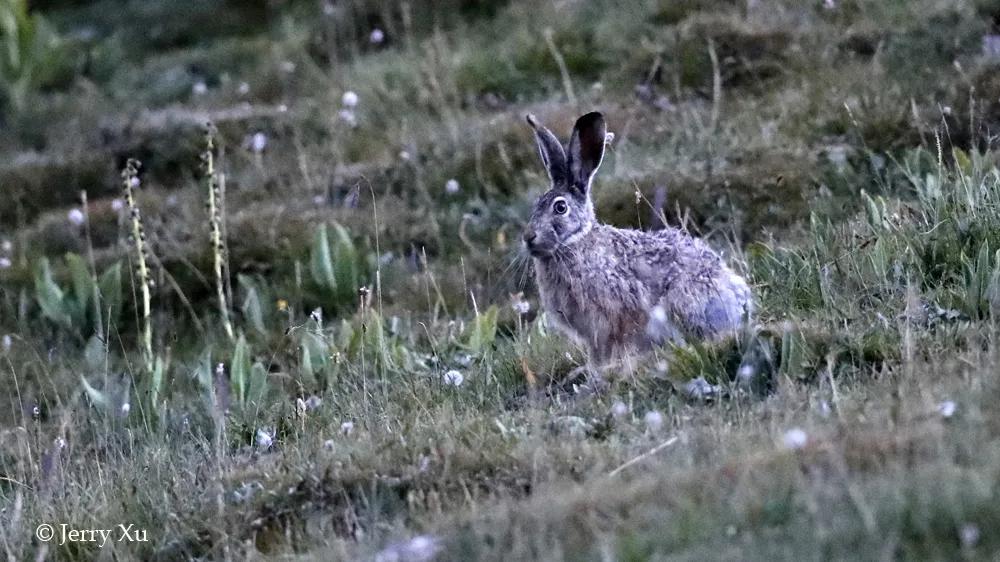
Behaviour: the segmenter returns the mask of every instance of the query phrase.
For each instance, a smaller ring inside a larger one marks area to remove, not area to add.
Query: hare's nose
[[[523,239],[526,245],[531,246],[537,237],[537,234],[533,231],[526,231],[523,235]]]

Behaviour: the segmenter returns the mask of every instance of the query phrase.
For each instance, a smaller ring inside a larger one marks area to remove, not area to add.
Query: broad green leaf
[[[73,289],[73,294],[76,301],[76,305],[83,311],[87,310],[88,305],[91,301],[94,293],[94,281],[85,260],[77,254],[71,253],[66,253],[65,258],[70,273]]]
[[[66,308],[64,291],[53,281],[51,267],[48,259],[43,257],[39,262],[35,276],[35,285],[36,299],[45,317],[67,329],[72,329],[72,319]]]
[[[241,334],[238,339],[234,351],[230,368],[232,390],[237,400],[241,405],[245,404],[247,397],[247,388],[251,373],[251,367],[250,352],[245,337]]]
[[[81,380],[87,395],[93,405],[103,410],[107,410],[110,406],[110,401],[107,395],[91,386],[87,379],[81,375]]]
[[[107,346],[96,334],[89,339],[84,350],[84,355],[85,363],[88,369],[93,372],[104,372],[107,362]]]
[[[123,304],[122,281],[122,267],[120,262],[116,262],[105,270],[99,278],[98,285],[102,301],[100,307],[102,314],[108,314],[107,319],[107,325],[111,325],[116,323],[120,316]]]
[[[251,279],[247,276],[243,275],[238,275],[238,282],[245,294],[241,308],[242,313],[256,331],[264,336],[267,333],[261,299],[257,288]]]
[[[471,334],[467,343],[467,347],[474,352],[480,352],[493,343],[496,335],[498,310],[497,306],[493,305],[485,312],[477,316],[474,321]]]
[[[334,271],[333,259],[331,253],[327,229],[326,225],[322,225],[317,231],[313,243],[311,251],[310,268],[311,274],[315,283],[321,287],[328,290],[336,290],[337,286],[337,282]]]

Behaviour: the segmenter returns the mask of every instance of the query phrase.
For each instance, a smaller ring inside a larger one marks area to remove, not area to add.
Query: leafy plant
[[[96,279],[89,270],[83,258],[76,254],[68,253],[65,258],[71,282],[70,287],[63,288],[55,281],[49,260],[43,257],[39,260],[35,274],[35,297],[43,315],[63,329],[79,337],[84,338],[103,330],[104,326],[117,322],[122,306],[121,264],[117,262],[111,265]]]
[[[338,224],[334,224],[332,230],[332,239],[328,228],[325,224],[317,230],[310,253],[310,273],[313,281],[320,290],[324,299],[336,307],[347,306],[354,303],[360,281],[362,264],[360,260],[359,253],[345,228]]]
[[[0,0],[0,87],[13,110],[18,111],[24,108],[32,91],[50,82],[59,71],[63,63],[63,53],[58,35],[40,15],[29,13],[27,0]]]

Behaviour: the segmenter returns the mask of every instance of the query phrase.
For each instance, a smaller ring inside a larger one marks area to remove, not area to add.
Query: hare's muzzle
[[[530,229],[525,231],[522,238],[528,250],[531,251],[537,238],[537,235],[535,231]]]

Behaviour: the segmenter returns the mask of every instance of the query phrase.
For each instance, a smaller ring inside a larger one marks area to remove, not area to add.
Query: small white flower
[[[352,108],[356,107],[359,101],[359,97],[355,92],[351,91],[346,91],[342,97],[342,103],[343,107],[348,108]]]
[[[327,16],[332,16],[335,12],[335,7],[332,1],[324,1],[322,7],[323,13]]]
[[[119,212],[124,209],[124,202],[121,198],[116,198],[111,201],[110,207],[114,211]]]
[[[32,413],[33,417],[37,418],[40,417],[41,413],[40,407],[37,404],[32,407]]]
[[[311,312],[310,317],[313,321],[317,323],[321,323],[323,318],[323,313],[322,308],[316,308]]]
[[[246,82],[242,82],[237,86],[237,91],[239,95],[243,96],[247,95],[250,91],[250,85]]]
[[[281,113],[286,113],[288,110],[288,106],[285,104],[279,104],[277,108],[278,112]]]
[[[341,434],[345,436],[349,436],[353,432],[354,428],[354,423],[350,421],[346,421],[341,424],[340,429]]]
[[[128,402],[124,402],[121,406],[120,411],[121,409],[121,414],[123,417],[128,415],[130,411],[130,403]]]
[[[408,161],[411,159],[411,155],[408,151],[404,150],[401,150],[399,154],[399,158],[404,161]]]
[[[64,449],[67,445],[65,439],[61,437],[57,437],[54,441],[54,444],[57,449]]]
[[[652,432],[658,432],[662,427],[664,423],[664,418],[661,412],[655,410],[651,410],[646,413],[644,417],[644,421],[648,430]]]
[[[462,373],[456,370],[449,370],[444,374],[443,378],[443,382],[448,385],[457,387],[463,384],[464,380],[464,377]]]
[[[960,542],[964,548],[971,548],[976,546],[979,542],[981,533],[979,527],[973,523],[965,523],[960,527],[959,532]]]
[[[616,401],[611,408],[611,413],[612,417],[617,418],[621,418],[627,415],[629,410],[628,406],[624,402],[620,401]]]
[[[13,248],[13,243],[8,239],[4,239],[0,244],[0,251],[8,254],[12,252]]]
[[[952,114],[953,110],[951,106],[944,106],[942,110],[942,112],[945,116],[949,116]]]
[[[296,69],[296,65],[293,61],[285,61],[281,62],[280,67],[281,70],[286,73],[293,73]]]
[[[141,184],[141,181],[139,177],[135,176],[130,179],[130,186],[135,189],[139,188]]]
[[[738,377],[742,379],[750,379],[756,374],[756,370],[754,366],[750,364],[744,364],[739,368],[738,373]]]
[[[329,439],[324,441],[323,446],[325,450],[331,451],[335,449],[336,445],[335,441],[331,439]]]
[[[784,433],[782,439],[783,446],[787,449],[796,450],[803,448],[808,443],[808,436],[805,431],[800,428],[792,428]]]
[[[385,39],[385,34],[380,28],[376,28],[371,31],[369,39],[372,44],[379,44],[383,43]]]
[[[522,315],[527,314],[530,310],[531,307],[529,301],[522,299],[517,299],[512,305],[512,307],[517,314]]]
[[[255,443],[258,449],[262,451],[266,451],[270,449],[273,443],[274,433],[270,428],[259,428],[256,432],[255,439]]]
[[[0,340],[0,345],[4,352],[9,352],[13,345],[13,341],[11,335],[5,334]]]
[[[391,545],[375,555],[375,562],[429,562],[435,558],[441,549],[440,539],[430,536],[423,535],[412,538],[408,541]]]
[[[204,81],[198,81],[192,86],[192,90],[193,94],[198,95],[202,95],[207,93],[208,87]]]
[[[85,220],[85,216],[83,212],[79,208],[75,208],[68,211],[67,218],[72,225],[78,226],[82,225]]]
[[[451,194],[456,194],[460,191],[461,187],[459,183],[456,179],[452,178],[447,181],[445,185],[445,189],[446,193]]]
[[[8,269],[12,266],[12,262],[9,258],[5,257],[0,257],[0,270]]]
[[[825,9],[830,10],[832,10],[836,8],[836,0],[824,0],[823,4]]]
[[[265,133],[258,131],[252,135],[249,143],[251,151],[257,154],[262,153],[266,148],[268,144],[268,138]]]
[[[318,194],[320,195],[315,195],[312,200],[314,205],[320,206],[325,204],[326,202],[326,198],[324,195]]]
[[[313,395],[307,398],[305,402],[306,411],[310,411],[318,409],[322,404],[322,399],[317,396]]]
[[[938,404],[937,410],[940,415],[945,418],[950,418],[955,414],[957,407],[955,402],[950,400],[946,400]]]
[[[171,195],[167,197],[165,202],[167,206],[173,208],[173,207],[177,207],[179,202],[177,196],[175,195]]]
[[[354,127],[357,125],[357,119],[355,114],[353,110],[349,109],[342,109],[338,111],[338,117],[349,126]]]

